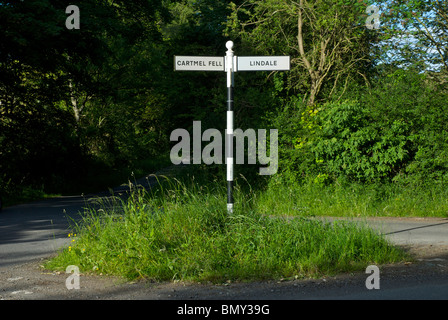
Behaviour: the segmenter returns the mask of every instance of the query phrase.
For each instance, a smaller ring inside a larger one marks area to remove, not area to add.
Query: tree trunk
[[[77,124],[78,124],[80,120],[80,115],[82,110],[82,106],[80,109],[78,106],[77,99],[74,94],[73,89],[72,82],[73,81],[69,80],[70,98],[71,103],[74,113],[75,120]]]

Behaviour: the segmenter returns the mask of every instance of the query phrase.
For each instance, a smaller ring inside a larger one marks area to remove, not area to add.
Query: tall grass
[[[369,217],[374,216],[405,217],[448,217],[448,186],[441,184],[413,185],[405,185],[397,183],[390,183],[360,184],[354,183],[342,185],[334,184],[324,186],[311,182],[303,184],[271,184],[265,191],[260,193],[257,203],[257,209],[259,213],[274,215],[305,216],[318,216]]]
[[[140,190],[133,193],[128,199],[105,205],[103,209],[92,209],[86,212],[83,219],[76,224],[70,247],[65,249],[56,257],[47,263],[47,268],[64,270],[67,265],[78,265],[83,272],[92,271],[123,276],[129,279],[142,278],[157,280],[171,280],[175,279],[219,282],[227,280],[244,280],[317,276],[352,270],[360,270],[371,264],[394,262],[404,259],[404,254],[373,231],[347,222],[331,224],[304,217],[294,218],[270,217],[266,200],[253,191],[243,192],[237,187],[235,194],[236,202],[235,215],[227,215],[225,200],[226,189],[218,184],[205,185],[195,182],[184,183],[174,179],[164,182],[158,188],[148,192]],[[278,206],[271,211],[279,212]],[[263,206],[264,212],[258,211]]]

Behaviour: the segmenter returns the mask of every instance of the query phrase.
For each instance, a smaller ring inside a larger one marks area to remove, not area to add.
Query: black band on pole
[[[233,86],[231,86],[227,88],[227,111],[233,111],[234,95],[233,90]]]
[[[233,192],[232,193],[233,187],[233,181],[227,181],[227,202],[228,204],[232,204],[234,203]]]

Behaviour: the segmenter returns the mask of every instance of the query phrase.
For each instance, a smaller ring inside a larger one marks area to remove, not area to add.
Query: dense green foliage
[[[174,73],[172,55],[225,55],[225,40],[234,40],[236,55],[291,55],[291,71],[274,73],[260,72],[236,73],[235,107],[236,113],[235,128],[279,128],[279,173],[271,178],[273,184],[284,182],[326,185],[334,183],[399,183],[403,185],[445,184],[448,165],[446,119],[447,83],[447,21],[446,1],[387,1],[381,4],[381,29],[371,30],[365,26],[369,1],[293,1],[261,0],[239,1],[186,0],[176,1],[146,0],[133,1],[79,0],[81,25],[79,30],[65,28],[67,1],[40,0],[28,1],[13,0],[0,5],[0,190],[7,202],[19,201],[34,191],[63,193],[92,191],[126,179],[132,172],[142,175],[168,162],[170,147],[169,134],[175,128],[191,129],[193,120],[201,120],[203,128],[225,129],[225,76],[221,73]],[[237,173],[244,173],[249,180],[257,178],[255,166],[239,166]]]
[[[285,162],[283,168],[293,175],[310,176],[334,180],[341,179],[357,182],[376,182],[393,181],[422,182],[426,180],[433,182],[446,180],[447,168],[447,138],[444,126],[447,120],[446,105],[448,94],[428,81],[428,76],[410,71],[396,70],[380,80],[373,83],[372,87],[361,91],[358,96],[348,95],[346,100],[328,102],[311,107],[304,107],[299,103],[291,104],[291,108],[285,108],[285,115],[280,115],[276,120],[279,126],[287,124],[294,115],[296,120],[290,124],[291,129],[288,136],[283,138],[283,144],[290,147],[283,149]]]
[[[148,75],[155,73],[154,68],[149,68],[159,55],[156,45],[162,43],[162,37],[158,29],[158,23],[168,17],[168,12],[159,1],[120,2],[96,1],[87,0],[78,2],[81,14],[81,30],[68,30],[65,26],[67,1],[11,1],[0,6],[1,26],[0,75],[1,79],[0,164],[1,193],[11,196],[28,187],[49,191],[63,192],[87,184],[86,176],[109,171],[104,167],[117,168],[125,167],[137,160],[155,156],[157,152],[151,152],[151,146],[163,139],[163,132],[154,129],[156,123],[162,119],[161,112],[152,106],[160,95],[152,93],[156,80]]]

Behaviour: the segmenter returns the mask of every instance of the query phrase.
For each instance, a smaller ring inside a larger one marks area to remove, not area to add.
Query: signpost
[[[174,65],[176,71],[224,71],[224,57],[216,57],[194,56],[174,56]]]
[[[233,92],[234,82],[234,72],[241,71],[283,71],[290,70],[290,56],[252,56],[240,57],[234,56],[232,40],[226,43],[227,52],[225,57],[201,56],[174,56],[174,71],[225,71],[227,76],[227,117],[226,140],[226,154],[227,178],[227,210],[229,214],[233,213],[234,202],[233,195],[233,169],[234,165],[233,150],[233,121],[234,117],[233,110],[234,96]]]
[[[237,65],[236,67],[237,71],[281,71],[290,70],[290,56],[269,56],[265,57],[261,56],[245,56],[243,57],[237,57]]]

